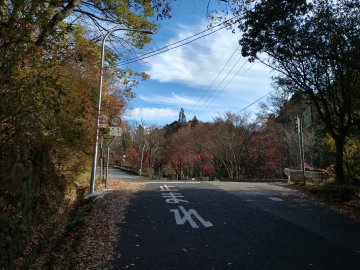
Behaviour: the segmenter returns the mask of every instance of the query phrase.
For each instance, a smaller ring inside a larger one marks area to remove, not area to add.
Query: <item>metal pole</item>
[[[106,179],[105,186],[106,188],[106,183],[108,179],[108,176],[109,172],[108,174],[109,168],[109,159],[110,145],[109,145],[107,149],[107,153],[106,166]]]
[[[298,114],[297,117],[297,121],[298,131],[299,149],[300,164],[302,173],[303,180],[303,184],[305,184],[305,167],[304,152],[303,135],[303,125],[301,117]]]
[[[103,162],[103,139],[101,135],[100,141],[101,139],[100,148],[100,180],[103,180],[104,178]]]
[[[300,145],[301,153],[301,161],[302,167],[301,165],[303,179],[303,183],[305,186],[305,165],[304,148],[303,131],[303,122],[301,117],[300,119],[300,137],[301,141]]]
[[[110,148],[108,145],[107,152],[106,167],[106,173],[105,184],[105,188],[107,188],[108,175],[109,165],[109,154]]]
[[[145,145],[145,143],[144,143],[141,154],[141,160],[139,173],[140,177],[142,174],[143,160],[143,156]]]
[[[97,153],[99,142],[99,127],[101,108],[101,100],[102,92],[103,78],[104,56],[105,46],[105,42],[108,36],[112,33],[116,31],[128,31],[139,32],[147,34],[153,34],[153,32],[147,30],[143,30],[124,28],[113,28],[106,33],[102,40],[102,46],[101,55],[100,66],[99,83],[97,108],[96,131],[94,148],[93,149],[93,154],[92,167],[90,183],[90,193],[93,193],[95,190],[96,171],[97,169]]]
[[[116,138],[112,138],[112,139],[109,144],[107,148],[107,152],[106,167],[106,175],[105,184],[105,188],[107,188],[108,175],[109,167],[109,158],[110,146],[114,140]]]

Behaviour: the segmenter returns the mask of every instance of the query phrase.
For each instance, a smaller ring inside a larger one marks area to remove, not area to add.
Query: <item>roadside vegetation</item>
[[[76,203],[77,199],[83,196],[89,177],[90,164],[96,119],[96,108],[100,54],[99,43],[107,28],[117,26],[155,30],[157,26],[154,18],[168,17],[168,8],[164,1],[82,1],[78,0],[64,1],[39,1],[35,0],[17,1],[0,1],[0,176],[0,269],[10,269],[17,257],[23,253],[35,258],[46,248],[48,240],[63,226]],[[134,96],[132,89],[140,80],[148,78],[145,74],[127,69],[119,69],[115,62],[123,55],[110,49],[106,51],[106,60],[104,94],[112,96],[105,101],[117,100],[125,103]],[[132,32],[123,34],[123,39],[131,46],[141,48],[151,40],[147,35]]]

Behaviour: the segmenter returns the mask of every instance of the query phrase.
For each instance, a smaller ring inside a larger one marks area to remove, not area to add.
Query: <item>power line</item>
[[[224,91],[233,80],[240,72],[248,62],[247,62],[246,58],[245,61],[240,67],[237,71],[237,72],[233,74],[233,75],[229,81],[227,83],[217,94],[211,101],[206,104],[203,105],[206,106],[204,105],[209,105],[211,104],[218,98],[220,94],[224,92]],[[237,64],[239,62],[238,60]],[[200,114],[202,113],[201,111]]]
[[[149,51],[148,52],[141,55],[140,55],[141,57],[167,48],[177,44],[180,43],[181,43],[187,40],[195,37],[211,30],[222,25],[228,26],[234,24],[235,22],[232,23],[227,25],[226,24],[230,21],[240,16],[235,16],[223,22],[209,28],[193,35],[178,41],[155,50]],[[133,59],[130,59],[123,61],[119,64],[123,64],[121,63],[124,62],[135,60]]]
[[[235,63],[230,69],[227,73],[218,84],[213,90],[212,88],[212,93],[206,98],[202,104],[195,112],[196,114],[202,108],[208,104],[208,102],[210,99],[215,93],[228,77],[232,71],[233,71],[240,61],[241,60],[241,56],[240,56]]]
[[[258,102],[262,99],[269,95],[270,93],[274,91],[275,90],[272,90],[270,91],[264,95],[253,102],[242,109],[235,114],[239,114],[250,107]]]
[[[118,38],[118,39],[120,43],[125,49],[129,51],[129,49],[132,55],[133,53],[134,57],[134,58],[138,59],[140,61],[142,60],[140,59],[139,58],[136,51],[134,50],[132,46],[129,42],[129,41],[123,38]],[[124,46],[123,43],[124,42],[127,46]]]
[[[193,42],[202,38],[210,35],[214,33],[227,27],[228,26],[224,26],[224,27],[217,29],[211,32],[194,39],[182,44],[178,45],[174,47],[169,48],[165,50],[162,48],[158,50],[156,50],[160,52],[149,54],[151,55],[143,56],[139,56],[139,59],[141,60],[161,54],[171,50],[175,49]],[[119,65],[131,64],[135,62],[140,61],[137,59],[135,57],[124,62],[119,63]]]
[[[137,58],[136,52],[130,47],[128,49],[127,45],[126,47],[122,41],[126,41],[121,38],[120,37],[118,41],[122,47],[131,54],[135,56]],[[109,41],[110,44],[112,48],[116,53],[118,55],[123,55],[123,51],[122,53],[118,48],[114,43],[115,42]],[[140,58],[139,61],[141,61]]]
[[[208,36],[231,25],[237,23],[235,22],[230,23],[228,22],[236,18],[236,16],[223,22],[208,29],[202,31],[189,37],[183,39],[155,50],[153,50],[138,56],[138,58],[142,60],[151,57],[171,50],[188,44],[207,36]],[[121,61],[120,60],[119,65],[121,65],[130,64],[139,61],[136,57]],[[213,31],[210,31],[220,26],[223,26]],[[187,40],[190,40],[184,43],[183,42]],[[177,44],[180,44],[176,46],[173,46]]]
[[[219,96],[223,91],[224,93],[224,91],[233,80],[240,72],[244,67],[247,63],[247,60],[245,60],[245,61],[241,66],[239,69],[232,77],[227,83],[218,93],[208,105],[212,104]]]
[[[211,85],[210,84],[206,90],[197,102],[193,108],[190,112],[190,114],[193,114],[193,112],[197,112],[197,111],[196,107],[201,104],[200,103],[204,97],[208,94],[215,83],[216,81],[224,70],[234,56],[235,54],[238,50],[240,46],[239,44],[235,49],[233,53],[231,55],[218,73],[214,80],[213,78]]]

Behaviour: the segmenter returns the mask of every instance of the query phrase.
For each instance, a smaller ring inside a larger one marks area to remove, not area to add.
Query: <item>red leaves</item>
[[[206,176],[210,176],[214,175],[215,171],[215,169],[212,163],[214,156],[215,155],[211,152],[203,152],[197,154],[192,157],[192,160],[194,164],[194,173],[198,174],[201,173],[201,175]]]
[[[136,149],[132,148],[131,148],[126,151],[126,159],[129,164],[134,167],[138,166],[139,163],[140,165],[141,154]]]
[[[199,168],[201,171],[203,176],[210,176],[214,175],[215,171],[215,169],[213,165],[211,164],[207,164],[209,165],[200,165]]]
[[[203,161],[201,160],[208,159],[212,159],[214,158],[214,154],[211,152],[202,152],[204,153],[200,153],[193,156],[193,161],[196,162]]]

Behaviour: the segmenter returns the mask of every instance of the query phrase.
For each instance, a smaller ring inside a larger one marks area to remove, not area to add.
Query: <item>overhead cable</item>
[[[235,54],[238,50],[240,46],[239,44],[235,49],[233,53],[231,55],[218,73],[216,77],[213,79],[211,83],[203,94],[199,99],[193,108],[190,112],[192,112],[189,114],[192,114],[197,111],[196,107],[202,102],[202,99],[213,89],[211,89],[214,85],[217,80],[225,69],[226,67],[234,56]]]
[[[211,104],[218,98],[220,94],[224,92],[224,91],[228,86],[240,72],[248,62],[247,61],[246,59],[245,61],[240,67],[237,71],[237,72],[233,74],[233,75],[229,81],[227,83],[217,94],[211,101],[204,105],[206,105],[207,106]],[[202,111],[198,114],[200,114],[204,111]]]
[[[262,99],[269,95],[270,93],[274,91],[275,90],[272,90],[270,91],[253,102],[240,110],[241,111],[239,111],[235,114],[239,114],[250,107],[258,102]]]
[[[133,63],[139,61],[139,59],[144,59],[163,53],[182,46],[186,45],[202,38],[210,35],[231,25],[236,23],[237,22],[228,23],[231,21],[236,18],[236,16],[223,22],[219,24],[188,37],[158,49],[150,51],[141,55],[138,55],[138,58],[134,57],[123,61],[121,61],[117,64],[122,65],[124,65]],[[217,29],[214,29],[218,27],[221,27]],[[177,44],[180,44],[176,46],[173,46]],[[190,40],[186,42],[185,43],[186,40]]]

